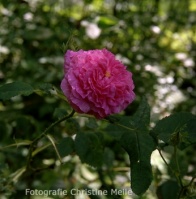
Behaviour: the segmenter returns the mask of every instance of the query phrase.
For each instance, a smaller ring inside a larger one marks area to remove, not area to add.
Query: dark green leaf
[[[69,155],[73,152],[74,152],[74,142],[72,138],[70,137],[65,137],[67,138],[63,138],[56,146],[61,157],[63,157]]]
[[[195,143],[196,141],[196,116],[195,118],[188,121],[186,126],[185,129],[186,131],[187,129],[188,134],[188,138],[191,143]]]
[[[158,121],[154,129],[153,130],[154,133],[157,134],[158,138],[166,143],[168,143],[172,145],[177,145],[181,147],[182,149],[191,144],[191,143],[196,141],[196,135],[195,126],[196,118],[193,114],[184,112],[180,112],[182,113],[176,113],[167,117],[162,119],[163,120]]]
[[[122,147],[126,150],[129,155],[131,166],[131,187],[134,193],[138,195],[142,194],[147,190],[151,183],[152,179],[152,171],[150,161],[151,154],[154,149],[155,149],[155,145],[151,136],[148,134],[140,132],[135,133],[131,132],[127,133],[126,133],[122,136],[121,141]]]
[[[117,141],[119,141],[121,137],[126,130],[126,129],[119,126],[113,125],[115,124],[112,124],[108,125],[106,129],[105,128],[106,134],[108,137],[109,138],[113,139]]]
[[[35,89],[38,94],[50,94],[50,91],[53,90],[53,85],[49,83],[41,83],[43,84],[39,84]]]
[[[76,134],[75,145],[76,152],[80,158],[83,163],[86,163],[90,165],[95,167],[99,167],[102,165],[103,159],[103,148],[102,143],[98,134],[89,132],[87,133],[82,133],[80,132]]]
[[[106,133],[110,136],[117,140],[117,141],[121,139],[121,136],[125,133],[123,132],[127,132],[131,131],[130,133],[134,132],[137,130],[143,131],[144,132],[148,132],[148,128],[150,120],[150,108],[145,98],[143,98],[137,110],[133,116],[128,116],[114,117],[110,117],[106,118],[112,123],[114,123],[115,124],[110,124],[106,129]]]
[[[3,100],[7,100],[15,96],[20,95],[24,95],[26,96],[32,94],[34,90],[33,87],[26,83],[22,82],[15,82],[11,83],[5,84],[0,87],[0,99]]]
[[[59,119],[63,117],[69,113],[64,109],[60,108],[55,108],[54,115],[53,113],[54,117],[54,118],[58,118]]]
[[[184,127],[180,132],[180,142],[178,147],[182,150],[191,145],[196,143],[196,116],[195,118],[188,121],[186,125],[184,125]]]
[[[77,119],[73,118],[68,118],[70,119],[66,120],[65,126],[65,130],[68,135],[70,135],[70,136],[75,134],[79,131],[80,127],[78,123]]]
[[[158,199],[177,199],[178,193],[180,189],[177,182],[172,180],[169,180],[165,182],[158,187],[157,192]]]
[[[122,135],[124,136],[122,136],[120,141],[122,146],[126,151],[129,155],[129,156],[131,163],[134,163],[138,161],[139,159],[139,151],[137,140],[137,136],[135,132],[127,132]]]
[[[143,194],[147,190],[151,183],[152,179],[152,173],[150,161],[151,153],[155,149],[155,145],[152,138],[149,134],[148,128],[149,130],[150,114],[150,108],[145,98],[143,98],[136,112],[133,116],[121,116],[121,120],[117,122],[114,122],[114,124],[110,124],[107,129],[107,134],[115,139],[115,140],[120,142],[121,146],[125,149],[129,156],[131,164],[131,185],[133,192],[139,195]]]
[[[96,120],[97,119],[92,118],[88,118],[88,124],[87,122],[86,126],[91,129],[96,129],[98,126]]]
[[[48,92],[48,91],[53,89],[53,85],[49,83],[41,83],[43,84],[39,84],[38,88],[44,91]]]
[[[103,160],[104,164],[108,167],[112,167],[113,166],[113,162],[115,157],[114,152],[109,148],[105,148],[103,156]]]
[[[145,132],[146,130],[147,132],[149,128],[150,118],[150,108],[145,97],[143,97],[141,102],[136,112],[130,120],[130,125]]]
[[[147,163],[146,159],[145,161],[138,161],[137,163],[131,164],[131,187],[133,192],[138,195],[141,195],[145,193],[149,187],[152,181],[152,169],[150,163],[150,158]]]

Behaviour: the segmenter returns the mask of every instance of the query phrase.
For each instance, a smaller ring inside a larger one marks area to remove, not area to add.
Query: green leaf
[[[109,148],[105,148],[103,156],[103,161],[105,165],[109,168],[113,166],[113,164],[115,157],[114,152]]]
[[[122,137],[121,136],[120,142],[123,148],[125,149],[129,156],[131,163],[131,164],[137,162],[139,159],[139,150],[137,140],[137,136],[135,132],[125,132]]]
[[[188,121],[186,126],[185,129],[188,133],[188,138],[190,143],[195,143],[196,141],[196,116],[195,118]]]
[[[40,89],[43,91],[48,92],[48,91],[53,89],[53,85],[49,83],[41,83],[43,84],[39,84],[38,87]]]
[[[131,187],[134,193],[138,195],[142,194],[147,190],[151,183],[152,179],[152,171],[150,161],[152,151],[155,150],[155,144],[153,139],[150,135],[149,132],[150,112],[150,108],[145,98],[143,98],[137,110],[133,116],[121,116],[121,120],[118,122],[114,120],[114,124],[110,124],[106,129],[106,134],[111,137],[123,147],[128,154],[130,159],[131,171]]]
[[[53,85],[49,83],[41,83],[40,85],[39,83],[37,87],[36,85],[35,91],[36,93],[41,95],[46,94],[50,94],[50,91],[53,90]]]
[[[90,132],[84,133],[78,132],[80,133],[77,133],[75,141],[75,146],[76,152],[80,158],[83,163],[86,163],[94,167],[99,167],[102,165],[103,159],[103,148],[101,140],[99,134]]]
[[[150,120],[150,108],[145,97],[143,97],[141,102],[137,110],[134,114],[133,116],[127,116],[115,117],[111,117],[111,116],[107,118],[111,123],[115,123],[114,124],[110,124],[106,129],[106,133],[110,136],[119,141],[124,132],[128,131],[137,130],[145,132],[148,132]]]
[[[151,183],[152,179],[152,170],[150,162],[151,154],[154,149],[155,151],[155,144],[152,137],[150,136],[148,131],[149,127],[150,117],[150,108],[145,98],[143,98],[136,112],[133,116],[129,117],[123,117],[123,121],[119,125],[123,130],[123,134],[120,139],[120,143],[122,147],[126,150],[128,154],[130,159],[131,169],[131,187],[134,193],[138,195],[142,194],[147,190]]]
[[[80,127],[78,123],[77,119],[73,118],[70,118],[66,120],[65,127],[64,126],[66,133],[70,136],[71,136],[77,133],[80,129]]]
[[[177,182],[172,180],[167,180],[167,181],[160,185],[157,190],[157,195],[159,199],[177,199],[178,197],[178,193],[180,189],[180,187],[179,187]]]
[[[132,164],[131,165],[131,187],[133,192],[138,195],[141,195],[145,193],[149,187],[151,183],[153,178],[152,175],[152,169],[150,164],[150,160],[148,163],[145,159],[145,161],[139,160],[138,163]]]
[[[136,112],[130,120],[130,125],[134,127],[135,128],[136,128],[145,132],[148,131],[149,127],[150,119],[150,108],[148,103],[145,97],[143,97],[141,102]]]
[[[108,135],[108,139],[119,141],[124,132],[125,130],[126,132],[126,129],[119,126],[113,124],[109,124],[105,130],[106,131],[105,133],[107,137]]]
[[[138,195],[142,194],[147,190],[151,183],[152,179],[152,171],[150,161],[152,151],[155,150],[155,145],[152,138],[148,133],[143,133],[142,131],[140,132],[134,132],[136,133],[130,132],[126,132],[121,138],[121,143],[122,147],[126,150],[129,155],[131,167],[131,187],[134,193]]]
[[[33,87],[26,83],[22,82],[15,82],[11,83],[5,84],[0,87],[0,99],[3,100],[7,100],[18,95],[24,95],[26,96],[32,94],[34,90]]]
[[[184,125],[184,127],[180,132],[180,142],[178,148],[182,150],[189,146],[193,144],[196,144],[196,116],[195,118],[188,121],[187,124]]]
[[[65,156],[69,155],[74,152],[74,142],[72,138],[70,137],[65,137],[67,138],[63,138],[59,143],[58,145],[57,143],[57,148],[61,157],[65,157]]]
[[[196,120],[196,116],[190,113],[182,112],[178,113],[176,113],[169,116],[157,122],[156,126],[154,127],[153,131],[158,137],[158,138],[166,143],[173,145],[177,145],[182,149],[183,149],[191,144],[196,142],[196,125],[195,127]]]
[[[59,119],[63,117],[68,114],[67,110],[60,108],[55,108],[53,116],[55,117],[53,118]]]
[[[91,129],[96,129],[98,127],[98,123],[97,125],[96,119],[92,118],[88,118],[88,122],[87,122],[86,126]]]

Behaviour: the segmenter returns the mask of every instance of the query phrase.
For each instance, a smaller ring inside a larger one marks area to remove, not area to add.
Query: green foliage
[[[154,144],[152,139],[148,134],[140,133],[142,132],[138,132],[133,136],[129,134],[131,133],[124,134],[121,139],[122,146],[125,148],[128,153],[130,158],[131,180],[131,187],[134,193],[138,195],[140,195],[144,193],[149,187],[151,183],[152,179],[152,170],[151,166],[150,161],[151,154],[154,149]]]
[[[67,156],[73,153],[74,151],[74,142],[72,138],[70,137],[65,137],[67,138],[60,139],[62,140],[58,143],[57,148],[61,157]]]
[[[138,195],[140,195],[144,193],[149,187],[151,183],[152,179],[152,170],[150,162],[151,154],[155,149],[155,145],[152,138],[149,134],[148,128],[150,120],[150,111],[149,106],[146,100],[144,99],[143,99],[138,109],[134,115],[133,117],[128,118],[127,123],[127,127],[131,129],[129,130],[127,129],[125,133],[122,135],[121,139],[121,143],[122,147],[126,150],[129,155],[130,160],[131,172],[131,187],[134,193]]]
[[[24,95],[26,96],[32,94],[34,90],[33,91],[33,87],[28,84],[27,84],[23,82],[15,82],[13,83],[9,83],[1,86],[0,89],[0,98],[1,100],[5,100],[9,99],[18,95]]]
[[[113,163],[115,159],[115,155],[112,149],[111,149],[107,147],[104,149],[103,159],[103,163],[109,168],[112,168],[113,167]]]
[[[67,111],[64,109],[60,108],[56,108],[54,111],[54,115],[53,113],[54,117],[54,118],[58,118],[59,119],[63,117],[65,115],[67,115]]]
[[[181,1],[177,0],[168,1],[158,0],[141,1],[133,0],[104,1],[88,0],[75,2],[71,0],[61,1],[19,1],[15,2],[4,0],[0,2],[0,137],[0,198],[30,198],[24,195],[26,188],[37,189],[56,189],[61,188],[69,191],[74,188],[83,189],[87,187],[91,190],[96,184],[101,190],[121,189],[130,185],[135,194],[143,194],[138,197],[133,194],[132,198],[191,198],[195,197],[196,134],[195,107],[196,86],[195,69],[195,25],[194,21],[196,4],[194,0]],[[97,49],[106,48],[118,56],[132,73],[135,86],[136,100],[122,113],[98,121],[88,115],[70,114],[71,108],[66,98],[59,89],[63,74],[63,57],[66,50]],[[162,158],[157,164],[153,163],[155,149],[160,153],[155,159]],[[100,35],[92,37],[95,33],[92,24],[100,28]],[[107,198],[125,198],[126,196],[116,196],[112,195]],[[82,167],[89,171],[82,174]],[[142,96],[146,95],[149,105]],[[101,195],[96,198],[105,199]],[[68,195],[71,198],[77,197]]]
[[[75,147],[76,152],[80,158],[82,162],[83,162],[95,167],[99,167],[102,165],[103,159],[103,145],[100,138],[100,135],[92,132],[90,132],[84,133],[80,132],[76,134]]]
[[[180,147],[182,147],[182,149],[192,144],[196,143],[196,125],[195,127],[196,122],[196,118],[193,114],[189,113],[185,113],[181,112],[183,113],[176,113],[164,118],[158,122],[153,130],[157,135],[159,139],[165,142],[166,143],[173,145],[177,145]]]
[[[177,182],[172,180],[168,180],[166,181],[162,184],[159,187],[157,191],[158,198],[166,199],[170,198],[175,199],[177,199],[179,190],[180,190],[180,187],[179,187]]]
[[[195,144],[196,142],[196,117],[192,118],[194,119],[189,120],[186,126],[185,127],[185,132],[188,132],[188,142],[192,144]]]
[[[39,92],[41,94],[45,94],[43,93],[49,94],[51,90],[55,89],[54,88],[51,84],[47,83],[42,83],[38,85],[36,89],[36,91],[39,95]]]
[[[135,114],[131,118],[129,122],[130,122],[131,126],[138,131],[142,132],[147,133],[149,129],[150,117],[150,108],[148,103],[146,99],[147,98],[142,98],[142,99],[138,108],[138,109]]]
[[[63,157],[71,155],[78,155],[82,163],[85,163],[100,170],[104,164],[109,169],[111,169],[115,160],[115,154],[112,149],[112,146],[117,145],[121,147],[127,152],[130,161],[131,181],[131,188],[134,193],[138,195],[144,194],[148,189],[153,179],[151,160],[151,153],[157,148],[163,160],[168,167],[168,174],[178,182],[175,192],[167,192],[169,184],[175,182],[170,180],[158,186],[157,193],[159,197],[173,197],[178,198],[185,195],[184,186],[181,178],[188,173],[188,162],[180,162],[180,157],[185,155],[177,153],[177,146],[182,150],[195,143],[195,115],[188,113],[176,113],[158,121],[154,128],[150,130],[150,108],[145,97],[143,98],[135,113],[131,116],[111,116],[105,119],[110,123],[103,127],[99,126],[95,119],[89,118],[84,127],[80,126],[75,118],[71,118],[74,116],[74,111],[67,115],[67,110],[60,108],[55,108],[53,116],[59,120],[54,122],[40,134],[36,134],[31,137],[32,141],[28,140],[27,135],[31,134],[31,131],[38,132],[40,129],[36,126],[37,122],[32,117],[20,115],[15,118],[14,123],[14,129],[13,138],[16,143],[0,148],[2,150],[6,150],[12,147],[18,147],[29,146],[27,160],[27,165],[20,168],[10,173],[7,178],[9,184],[18,182],[20,177],[26,173],[39,170],[40,168],[32,164],[33,159],[43,151],[52,146],[61,164],[63,164]],[[174,151],[172,161],[168,164],[164,158],[160,150],[161,146],[157,140],[161,140],[165,142],[165,146],[170,145],[174,147]],[[66,119],[64,126],[67,136],[63,137],[56,136],[59,141],[57,142],[55,137],[49,134],[53,128]],[[11,83],[12,92],[16,95],[24,95],[25,85],[16,83]],[[39,87],[39,92],[35,90],[40,96],[40,93],[49,95],[54,86],[45,84]],[[40,147],[36,147],[37,143],[45,137],[48,138],[49,143],[45,143]],[[4,121],[0,121],[0,125],[4,133],[8,132],[7,125]],[[53,160],[48,167],[43,167],[41,170],[53,167]],[[191,187],[193,180],[192,180],[186,188],[187,190]],[[10,98],[14,95],[10,94],[6,96]],[[6,90],[2,88],[2,93]],[[61,95],[56,95],[61,99]],[[75,135],[74,139],[70,136]],[[4,140],[8,137],[2,137]],[[18,86],[13,86],[15,84]]]

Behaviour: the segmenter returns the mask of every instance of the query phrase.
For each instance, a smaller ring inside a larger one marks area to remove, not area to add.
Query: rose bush
[[[114,55],[106,49],[100,50],[90,50],[88,51],[80,50],[76,52],[68,50],[65,55],[64,72],[64,77],[61,83],[61,88],[71,105],[77,112],[81,113],[85,113],[93,115],[97,118],[103,118],[111,114],[118,113],[123,110],[134,100],[135,96],[133,91],[134,85],[132,78],[132,73],[126,70],[126,68],[120,61],[116,60]]]

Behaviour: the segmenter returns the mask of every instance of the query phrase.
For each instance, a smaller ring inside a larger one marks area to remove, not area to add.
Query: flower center
[[[106,77],[110,77],[111,75],[112,74],[108,71],[106,71],[105,76]]]

